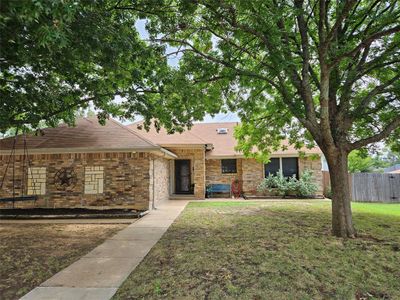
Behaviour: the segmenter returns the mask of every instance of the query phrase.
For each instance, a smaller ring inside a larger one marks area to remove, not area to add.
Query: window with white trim
[[[87,166],[89,167],[85,167],[85,178],[84,193],[87,194],[99,194],[103,193],[104,181],[104,170],[103,166]]]

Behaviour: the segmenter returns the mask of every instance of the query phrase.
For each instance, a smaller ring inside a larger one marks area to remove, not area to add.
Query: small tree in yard
[[[333,196],[332,201],[332,232],[337,237],[356,237],[356,232],[353,223],[351,211],[347,161],[348,155],[351,151],[382,140],[399,143],[400,109],[399,95],[400,91],[400,3],[396,0],[347,0],[339,1],[317,0],[227,0],[127,1],[121,0],[114,8],[139,12],[142,18],[149,20],[147,28],[152,42],[177,47],[170,55],[181,54],[179,65],[171,76],[172,88],[164,90],[164,96],[175,100],[178,110],[185,109],[196,119],[205,111],[214,112],[226,106],[237,111],[244,122],[237,132],[239,147],[245,154],[251,155],[255,145],[265,155],[278,148],[285,136],[294,144],[299,147],[305,144],[311,147],[314,140],[325,154],[330,170]]]

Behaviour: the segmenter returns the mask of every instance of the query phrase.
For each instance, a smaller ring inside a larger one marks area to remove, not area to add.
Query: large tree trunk
[[[350,187],[348,175],[348,155],[347,151],[337,150],[326,157],[328,164],[330,173],[332,196],[332,232],[334,236],[346,238],[352,238],[356,237],[356,232],[352,221],[351,202]]]

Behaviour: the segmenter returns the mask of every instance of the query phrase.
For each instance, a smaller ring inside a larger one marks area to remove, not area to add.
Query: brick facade
[[[263,170],[263,164],[259,162],[254,159],[248,158],[250,159],[243,159],[242,167],[243,173],[243,192],[246,194],[252,195],[256,195],[257,193],[257,187],[264,177]]]
[[[242,163],[243,159],[236,159],[237,165],[236,164],[237,169],[237,173],[222,173],[221,163],[221,159],[207,159],[206,162],[206,185],[213,184],[231,184],[233,180],[237,179],[242,180]]]
[[[313,159],[310,157],[306,157],[302,158],[299,158],[299,172],[301,177],[302,172],[307,169],[312,171],[317,185],[318,186],[317,195],[323,195],[323,181],[322,166],[322,162],[320,157],[317,159]]]
[[[143,210],[147,210],[149,206],[150,192],[150,158],[151,154],[145,153],[70,153],[66,154],[40,154],[30,155],[31,167],[46,167],[46,191],[45,195],[39,195],[39,200],[35,202],[37,207],[52,207],[105,206],[120,206]],[[104,180],[103,193],[93,194],[84,194],[85,178],[85,167],[98,167],[103,167],[104,173]],[[55,174],[62,168],[71,168],[76,176],[76,183],[72,186],[64,188],[58,187],[55,178]],[[22,157],[17,155],[15,166],[15,192],[17,196],[21,195],[22,187]],[[0,191],[0,197],[7,197],[12,196],[12,172],[9,168],[3,187]],[[0,156],[0,174],[4,174],[5,169],[9,156]],[[16,207],[32,207],[34,203],[30,202],[15,202]],[[1,207],[10,207],[12,203],[1,203]]]
[[[90,153],[38,154],[30,155],[31,166],[33,179],[40,182],[40,192],[45,195],[38,195],[39,199],[36,203],[36,207],[74,207],[89,206],[126,207],[143,210],[151,208],[153,198],[156,206],[162,202],[168,200],[170,195],[174,193],[173,161],[148,153],[127,153]],[[221,159],[205,159],[205,150],[201,148],[176,148],[170,150],[177,155],[179,159],[191,159],[191,179],[194,186],[194,198],[203,199],[205,194],[206,185],[213,183],[231,184],[234,179],[241,179],[243,192],[249,195],[257,195],[257,186],[264,179],[263,164],[253,159],[237,158],[237,173],[231,174],[222,174]],[[305,169],[311,169],[319,187],[318,194],[322,194],[323,185],[322,181],[321,160],[308,157],[299,159],[299,170],[300,176]],[[25,193],[32,192],[32,178],[22,179],[22,157],[17,155],[15,166],[15,196],[21,195],[23,181]],[[76,182],[71,186],[62,189],[57,182],[55,174],[64,168],[70,168],[76,176]],[[9,168],[3,187],[0,191],[0,197],[12,197],[12,169]],[[3,175],[9,156],[0,156],[0,175]],[[33,202],[16,202],[15,207],[33,207]],[[11,207],[13,203],[0,203],[0,207]]]
[[[169,187],[170,181],[169,183],[170,169],[170,161],[166,159],[162,158],[155,158],[150,161],[150,169],[151,167],[150,174],[150,202],[154,201],[155,207],[162,202],[169,199],[170,191]],[[153,190],[154,192],[154,198],[153,197]]]
[[[242,181],[242,189],[245,194],[250,195],[260,195],[257,191],[257,187],[264,178],[264,170],[263,163],[257,161],[257,160],[249,158],[244,158],[240,159],[237,159],[237,174],[223,174],[221,171],[221,159],[206,159],[206,184],[217,183],[230,184],[233,180],[237,178]],[[299,172],[300,178],[303,171],[306,169],[312,170],[318,187],[317,195],[322,195],[323,186],[322,179],[322,170],[321,158],[313,159],[309,157],[299,158]]]
[[[177,160],[178,159],[189,159],[191,162],[191,180],[194,185],[194,197],[198,199],[205,199],[205,178],[206,174],[205,161],[205,150],[202,146],[202,148],[170,148],[168,149],[178,156]]]

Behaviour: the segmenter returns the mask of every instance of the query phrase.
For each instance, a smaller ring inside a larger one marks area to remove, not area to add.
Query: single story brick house
[[[190,130],[170,135],[162,128],[158,133],[153,127],[148,131],[142,129],[142,123],[138,122],[127,126],[147,139],[178,156],[170,161],[169,172],[169,189],[170,198],[182,198],[203,199],[208,185],[213,184],[231,184],[233,180],[238,179],[242,182],[242,191],[247,195],[257,195],[257,185],[269,174],[278,172],[280,169],[286,177],[294,175],[301,177],[302,172],[306,169],[312,170],[318,186],[318,194],[322,195],[323,188],[322,175],[321,150],[316,147],[312,149],[300,149],[305,155],[300,157],[298,150],[288,144],[286,151],[277,151],[272,154],[269,164],[261,163],[252,158],[245,158],[243,154],[235,150],[236,142],[234,135],[234,127],[239,124],[235,122],[201,123],[194,124]]]
[[[282,170],[285,176],[295,175],[300,177],[304,169],[313,169],[319,188],[319,194],[322,194],[322,182],[321,159],[314,159],[322,155],[318,148],[304,150],[306,156],[299,157],[298,151],[289,146],[285,151],[273,152],[269,164],[263,164],[253,159],[246,158],[235,150],[236,141],[233,135],[234,127],[238,123],[196,123],[189,131],[168,135],[164,129],[157,133],[152,127],[148,132],[140,129],[140,122],[125,126],[110,118],[103,127],[98,123],[97,118],[83,118],[78,120],[75,127],[62,126],[43,129],[43,134],[36,136],[30,135],[0,139],[0,178],[3,183],[0,190],[0,198],[24,195],[37,195],[36,207],[88,207],[92,206],[113,207],[125,207],[143,210],[150,209],[162,201],[179,198],[192,199],[205,199],[206,185],[220,183],[229,184],[235,179],[240,179],[244,193],[250,195],[256,194],[256,187],[267,174]],[[31,207],[32,203],[25,202],[16,202],[16,207]],[[0,207],[10,207],[10,203],[1,202]],[[15,151],[10,155],[14,147]]]

